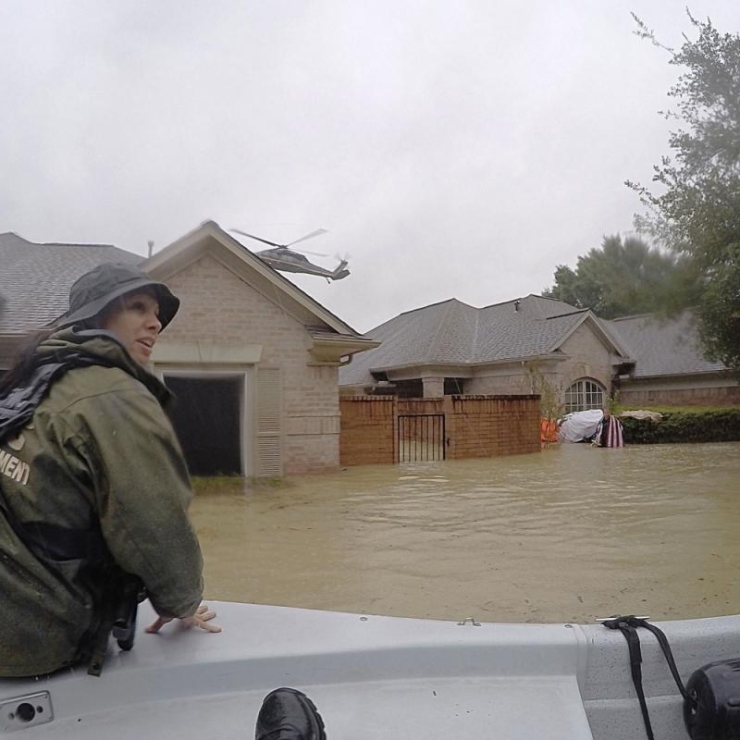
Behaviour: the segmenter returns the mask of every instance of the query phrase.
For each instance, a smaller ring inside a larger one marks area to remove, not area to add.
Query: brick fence
[[[391,464],[397,462],[396,436],[398,414],[443,414],[445,418],[446,459],[476,458],[535,452],[540,451],[540,397],[536,395],[511,395],[507,396],[448,396],[431,399],[400,399],[390,396],[361,396],[340,398],[340,461],[342,465]]]

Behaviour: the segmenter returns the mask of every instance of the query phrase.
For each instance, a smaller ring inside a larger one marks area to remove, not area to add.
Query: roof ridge
[[[601,319],[604,321],[615,322],[628,320],[632,320],[642,318],[646,318],[651,317],[655,315],[655,313],[646,312],[646,313],[617,317],[610,319]]]
[[[513,304],[517,302],[517,301],[521,301],[523,297],[520,297],[512,299],[486,305],[477,310],[483,310],[500,306],[503,306],[507,304]]]
[[[437,349],[440,345],[445,332],[444,330],[449,323],[451,313],[456,309],[456,305],[461,303],[454,298],[441,303],[449,303],[444,309],[442,317],[437,326],[431,341],[428,346],[428,357],[434,357]]]
[[[405,315],[431,308],[437,306],[443,305],[445,303],[456,303],[462,305],[468,306],[471,308],[476,308],[465,303],[454,297],[446,299],[422,306],[404,311],[396,315],[399,316]]]
[[[28,242],[36,246],[49,247],[55,247],[98,248],[102,247],[105,248],[111,248],[120,249],[123,251],[129,251],[117,246],[117,245],[106,243],[81,243],[59,242],[44,242],[40,243],[32,242]],[[143,258],[143,256],[133,252],[129,252],[132,254],[136,254]]]
[[[480,331],[482,316],[482,310],[478,309],[475,314],[475,326],[472,335],[472,345],[470,349],[470,357],[473,358],[478,355]]]
[[[594,317],[598,318],[594,312],[589,308],[585,308],[581,309],[577,309],[564,313],[545,317],[544,320],[548,321],[552,319],[556,319],[583,313],[591,313]]]
[[[103,247],[107,248],[114,247],[121,250],[122,248],[110,243],[100,243],[96,242],[92,243],[68,242],[36,242],[25,238],[13,231],[0,232],[0,240],[4,237],[12,237],[21,241],[28,245],[39,246],[62,247]],[[122,250],[126,251],[130,250]]]

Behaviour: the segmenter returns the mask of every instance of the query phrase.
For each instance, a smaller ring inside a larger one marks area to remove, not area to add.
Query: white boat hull
[[[255,719],[265,693],[281,685],[303,689],[315,702],[325,721],[329,740],[378,740],[382,738],[473,739],[630,740],[646,737],[631,677],[627,646],[622,635],[599,625],[475,624],[346,614],[267,606],[215,602],[222,633],[214,635],[169,625],[158,635],[143,634],[140,629],[155,618],[147,604],[141,606],[136,646],[126,654],[112,647],[101,678],[89,677],[83,668],[35,681],[0,680],[0,734],[27,740],[34,738],[116,740],[176,737],[180,740],[253,738]],[[684,681],[701,664],[740,655],[740,615],[719,618],[656,623],[666,632]],[[657,740],[685,738],[681,699],[654,636],[641,629],[644,686]],[[53,721],[34,724],[51,716],[48,711],[28,722],[9,717],[26,696],[47,691]]]

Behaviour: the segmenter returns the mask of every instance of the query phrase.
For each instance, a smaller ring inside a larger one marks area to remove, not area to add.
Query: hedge
[[[629,417],[619,417],[624,429],[624,441],[628,444],[643,444],[709,442],[740,441],[740,408],[734,407],[727,409],[698,411],[694,412],[688,411],[663,412],[663,417],[659,422],[648,419],[637,419]]]

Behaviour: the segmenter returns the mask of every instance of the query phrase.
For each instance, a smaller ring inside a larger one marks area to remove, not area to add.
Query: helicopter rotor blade
[[[320,228],[296,240],[285,245],[283,245],[289,247],[300,242],[310,239],[325,233],[328,233],[326,229]]]
[[[289,245],[281,245],[254,235],[248,233],[233,227],[230,231],[240,234],[264,243],[277,248],[287,247]]]
[[[292,250],[294,251],[303,254],[315,256],[320,257],[330,258],[332,256],[324,253],[318,253],[301,249],[296,249],[298,250]]]

